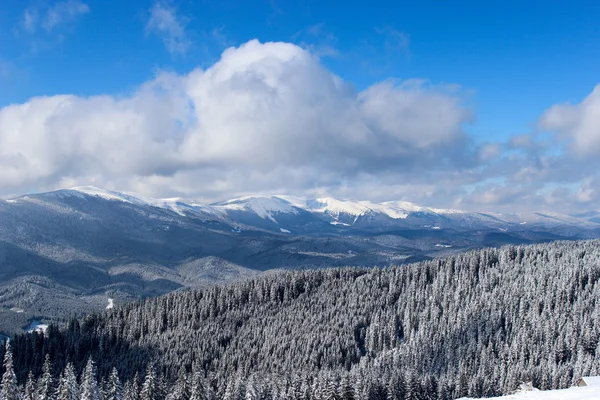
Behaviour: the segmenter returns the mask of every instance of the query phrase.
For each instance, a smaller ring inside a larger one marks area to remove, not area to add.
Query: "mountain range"
[[[274,269],[321,268],[335,266],[385,266],[421,260],[481,247],[600,237],[600,212],[590,212],[573,215],[550,213],[513,214],[468,212],[423,207],[407,202],[397,201],[380,203],[323,198],[310,199],[287,196],[246,197],[210,204],[179,198],[155,199],[131,193],[114,192],[93,187],[78,187],[71,189],[29,195],[0,201],[0,322],[0,331],[13,331],[25,326],[32,320],[59,318],[103,308],[111,304],[142,297],[160,295],[183,287],[199,287],[219,282],[243,279]]]

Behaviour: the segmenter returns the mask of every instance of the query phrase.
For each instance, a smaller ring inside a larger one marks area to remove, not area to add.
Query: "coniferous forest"
[[[4,400],[70,400],[335,399],[452,399],[464,396],[483,397],[510,393],[524,380],[543,390],[571,386],[579,376],[600,375],[600,241],[578,241],[480,250],[441,259],[385,269],[347,268],[270,273],[252,280],[195,291],[178,291],[161,297],[129,304],[71,321],[64,327],[50,326],[45,334],[35,333],[13,336],[9,347],[0,351],[4,361],[0,398]]]

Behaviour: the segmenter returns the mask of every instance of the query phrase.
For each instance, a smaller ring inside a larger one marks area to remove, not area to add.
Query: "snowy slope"
[[[268,219],[277,224],[276,218],[277,214],[299,214],[299,210],[287,200],[276,196],[272,196],[270,197],[246,197],[230,200],[220,203],[213,204],[212,207],[217,210],[226,213],[233,211],[238,212],[250,212],[255,214],[262,219]]]
[[[540,391],[536,390],[530,391],[518,392],[512,395],[508,395],[499,397],[489,398],[487,400],[547,400],[600,400],[600,386],[592,386],[590,387],[574,387],[560,390]]]
[[[97,197],[107,200],[119,201],[127,203],[142,205],[145,203],[144,201],[135,196],[124,193],[106,190],[102,189],[92,186],[78,186],[65,191],[54,192],[58,195],[67,194],[63,192],[73,192],[81,194],[90,196]]]
[[[107,200],[118,201],[143,206],[147,206],[170,210],[175,212],[180,215],[194,214],[218,217],[226,217],[223,213],[210,206],[194,200],[189,200],[181,198],[172,198],[158,199],[131,192],[118,192],[106,190],[91,186],[81,186],[62,191],[54,192],[62,195],[69,194],[81,194],[101,198]]]

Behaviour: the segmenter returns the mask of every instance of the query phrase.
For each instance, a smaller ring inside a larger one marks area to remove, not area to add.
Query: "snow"
[[[212,207],[218,210],[227,211],[251,211],[263,219],[268,219],[276,223],[277,223],[274,215],[278,213],[292,214],[299,215],[299,210],[286,200],[275,196],[269,197],[246,197],[230,200],[223,203],[213,204]]]
[[[337,221],[331,221],[330,224],[332,225],[336,225],[348,227],[352,225],[345,223]]]
[[[205,214],[217,217],[225,217],[224,213],[208,205],[200,203],[194,200],[188,200],[181,198],[173,198],[159,199],[145,198],[147,203],[155,207],[171,210],[180,215],[185,215],[190,212],[198,214]]]
[[[358,202],[345,201],[332,198],[318,198],[313,200],[308,200],[306,203],[306,207],[312,211],[337,215],[344,214],[357,217],[372,211],[369,207]]]
[[[124,193],[116,192],[111,191],[102,189],[92,186],[80,186],[69,189],[70,191],[84,194],[90,196],[98,197],[107,200],[119,201],[127,203],[138,204],[143,204],[143,201],[133,196],[128,195]]]
[[[567,389],[546,391],[540,391],[535,389],[532,391],[524,391],[509,395],[499,397],[489,398],[486,400],[492,400],[496,399],[501,400],[575,400],[581,400],[585,399],[592,400],[600,400],[600,386],[589,386],[587,387],[572,387]]]
[[[30,333],[35,331],[41,333],[45,333],[49,325],[40,323],[41,322],[37,320],[33,320],[30,324],[25,330],[26,330],[26,332]]]
[[[587,386],[591,386],[600,387],[600,376],[593,376],[589,377],[582,377],[581,380],[584,381]]]
[[[376,214],[384,215],[393,219],[404,219],[408,217],[410,213],[418,212],[432,214],[452,214],[463,213],[462,211],[441,209],[433,209],[424,207],[405,201],[390,201],[378,203],[367,201],[356,201],[340,200],[335,198],[327,197],[312,199],[303,199],[298,197],[286,196],[280,196],[295,206],[313,212],[326,213],[337,219],[341,215],[354,216],[356,221],[359,216]]]
[[[106,309],[110,309],[114,308],[114,299],[112,298],[108,298],[108,303],[106,307]]]
[[[119,201],[126,203],[159,208],[169,210],[183,216],[188,213],[205,214],[217,217],[225,217],[223,213],[208,205],[199,202],[195,200],[184,199],[179,197],[159,199],[146,196],[132,192],[117,192],[105,190],[91,186],[82,186],[69,189],[69,191],[90,196],[98,197],[106,200]]]

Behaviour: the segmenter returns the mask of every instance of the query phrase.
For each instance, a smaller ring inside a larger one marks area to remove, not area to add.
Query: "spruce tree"
[[[145,377],[140,394],[140,400],[160,400],[160,390],[158,378],[156,374],[155,369],[153,364],[149,364],[147,368]]]
[[[37,382],[37,387],[35,393],[35,400],[55,400],[54,386],[54,382],[52,374],[52,363],[51,365],[49,354],[46,355],[42,370],[42,374]]]
[[[98,386],[96,367],[91,357],[90,357],[87,362],[86,366],[82,374],[81,378],[80,391],[81,400],[101,400],[99,385]]]
[[[75,374],[73,366],[71,363],[68,363],[65,368],[61,375],[59,380],[59,384],[57,392],[57,400],[80,400],[79,388]]]
[[[30,370],[28,374],[28,377],[25,385],[24,390],[23,396],[24,400],[35,400],[36,382],[32,371]]]
[[[14,371],[13,358],[12,351],[9,343],[7,341],[5,348],[5,352],[3,365],[4,369],[0,386],[0,398],[3,400],[20,400],[20,393],[19,389],[17,385],[17,379]]]
[[[120,379],[119,378],[117,368],[113,367],[106,383],[104,394],[104,400],[123,400],[123,387]]]

